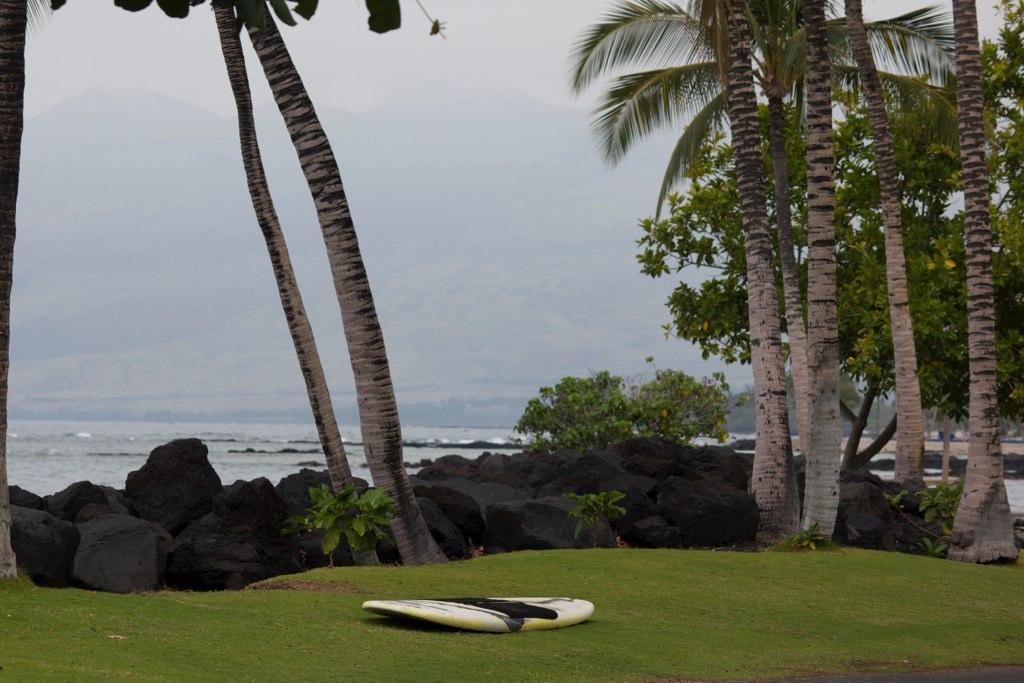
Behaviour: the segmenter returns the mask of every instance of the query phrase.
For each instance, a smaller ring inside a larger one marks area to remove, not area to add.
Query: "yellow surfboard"
[[[574,625],[585,621],[593,614],[594,605],[588,601],[569,598],[548,597],[544,598],[457,598],[402,600],[372,600],[363,603],[363,610],[386,616],[424,621],[465,630],[496,633],[553,629]]]

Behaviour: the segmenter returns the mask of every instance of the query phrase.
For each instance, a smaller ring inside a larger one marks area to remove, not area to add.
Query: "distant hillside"
[[[387,340],[400,399],[409,411],[443,421],[478,412],[481,423],[496,423],[545,383],[601,367],[629,373],[639,370],[646,355],[698,375],[718,368],[679,340],[665,340],[660,329],[671,284],[641,277],[634,259],[637,218],[651,212],[663,161],[663,146],[651,146],[614,172],[603,167],[586,132],[585,112],[512,99],[481,105],[420,103],[363,114],[321,111],[338,153]],[[95,91],[72,100],[27,121],[15,277],[12,388],[12,412],[22,416],[90,415],[129,418],[146,415],[305,416],[305,399],[261,237],[252,216],[238,154],[234,122],[184,103],[149,93]],[[333,290],[311,201],[276,110],[262,110],[258,116],[271,183],[343,419],[352,414],[351,383]],[[731,368],[738,385],[747,382],[747,369]]]

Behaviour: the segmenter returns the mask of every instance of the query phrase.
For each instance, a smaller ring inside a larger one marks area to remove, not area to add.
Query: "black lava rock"
[[[482,542],[487,553],[532,549],[536,550],[562,548],[587,548],[593,545],[590,532],[586,529],[576,538],[575,533],[577,522],[567,514],[574,506],[564,497],[552,497],[540,499],[512,501],[490,504],[486,509],[486,531]],[[614,533],[603,519],[595,528],[596,545],[603,547],[615,547]]]
[[[73,577],[75,583],[91,589],[109,592],[124,593],[157,591],[162,588],[169,554],[175,549],[175,541],[167,531],[153,522],[120,514],[106,514],[80,524],[81,542],[75,555]]]
[[[29,576],[34,583],[40,586],[63,587],[70,584],[75,555],[80,541],[79,531],[74,524],[60,519],[44,511],[11,505],[12,531],[12,544],[19,567]]]
[[[173,534],[180,532],[185,526],[209,512],[215,498],[222,490],[221,480],[207,459],[208,449],[199,439],[180,439],[161,446],[153,450],[144,466],[127,476],[126,493],[141,518],[155,522]]]
[[[240,589],[250,583],[277,575],[297,572],[303,569],[299,539],[281,534],[288,511],[268,480],[261,478],[250,482],[240,481],[227,487],[214,499],[211,511],[193,522],[176,538],[177,548],[168,570],[168,583],[173,586],[197,590]]]
[[[29,509],[40,510],[45,510],[45,502],[44,498],[19,487],[15,485],[9,485],[9,498],[11,506],[17,506]]]
[[[693,481],[673,476],[658,484],[657,509],[669,524],[679,529],[681,547],[715,547],[749,543],[755,540],[760,511],[752,495],[716,480]]]

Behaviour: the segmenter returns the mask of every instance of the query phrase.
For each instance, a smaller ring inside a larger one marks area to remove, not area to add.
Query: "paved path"
[[[1024,683],[1024,667],[991,667],[980,669],[863,675],[801,678],[791,679],[771,679],[772,683],[825,683],[831,682],[842,683],[1005,683]]]

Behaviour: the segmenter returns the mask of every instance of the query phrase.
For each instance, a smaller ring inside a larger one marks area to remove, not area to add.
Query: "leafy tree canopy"
[[[1000,386],[1005,388],[1000,397],[1004,411],[1014,415],[1024,414],[1024,333],[1021,322],[1024,317],[1024,231],[1024,0],[1005,0],[1000,4],[1005,20],[997,42],[986,41],[982,48],[983,84],[989,131],[990,177],[993,187],[992,227],[997,246],[994,254],[996,294],[997,343],[1000,362],[998,369]]]
[[[924,405],[954,417],[964,417],[967,403],[966,300],[962,222],[955,196],[959,189],[959,151],[937,140],[927,109],[893,116],[895,152],[902,186],[904,239]],[[672,318],[665,331],[699,344],[705,357],[717,356],[729,362],[750,362],[743,236],[731,147],[722,135],[703,145],[689,170],[687,192],[670,196],[670,218],[642,220],[638,259],[643,272],[653,277],[687,273],[667,301]],[[840,99],[843,111],[836,128],[836,212],[840,349],[842,370],[859,384],[881,394],[892,390],[894,378],[884,255],[884,233],[870,128],[864,107],[851,94]],[[1024,230],[1020,221],[1004,220],[997,229],[994,262],[999,309],[1000,397],[1007,416],[1024,415],[1024,394],[1019,379],[1024,369],[1024,351],[1019,330],[1024,320],[1024,277],[1021,272]],[[790,111],[787,130],[796,242],[804,256],[804,217],[805,158],[798,112]],[[800,260],[801,278],[806,282],[805,264]],[[765,194],[772,203],[770,186]],[[764,176],[771,183],[770,169]]]
[[[555,387],[541,387],[538,397],[530,400],[514,430],[531,438],[531,447],[539,451],[558,449],[583,450],[606,446],[634,436],[655,436],[684,445],[701,436],[710,437],[723,441],[727,436],[726,427],[728,387],[722,375],[699,381],[679,371],[656,369],[654,378],[648,381],[634,380],[629,382],[604,370],[586,378],[564,377]]]

